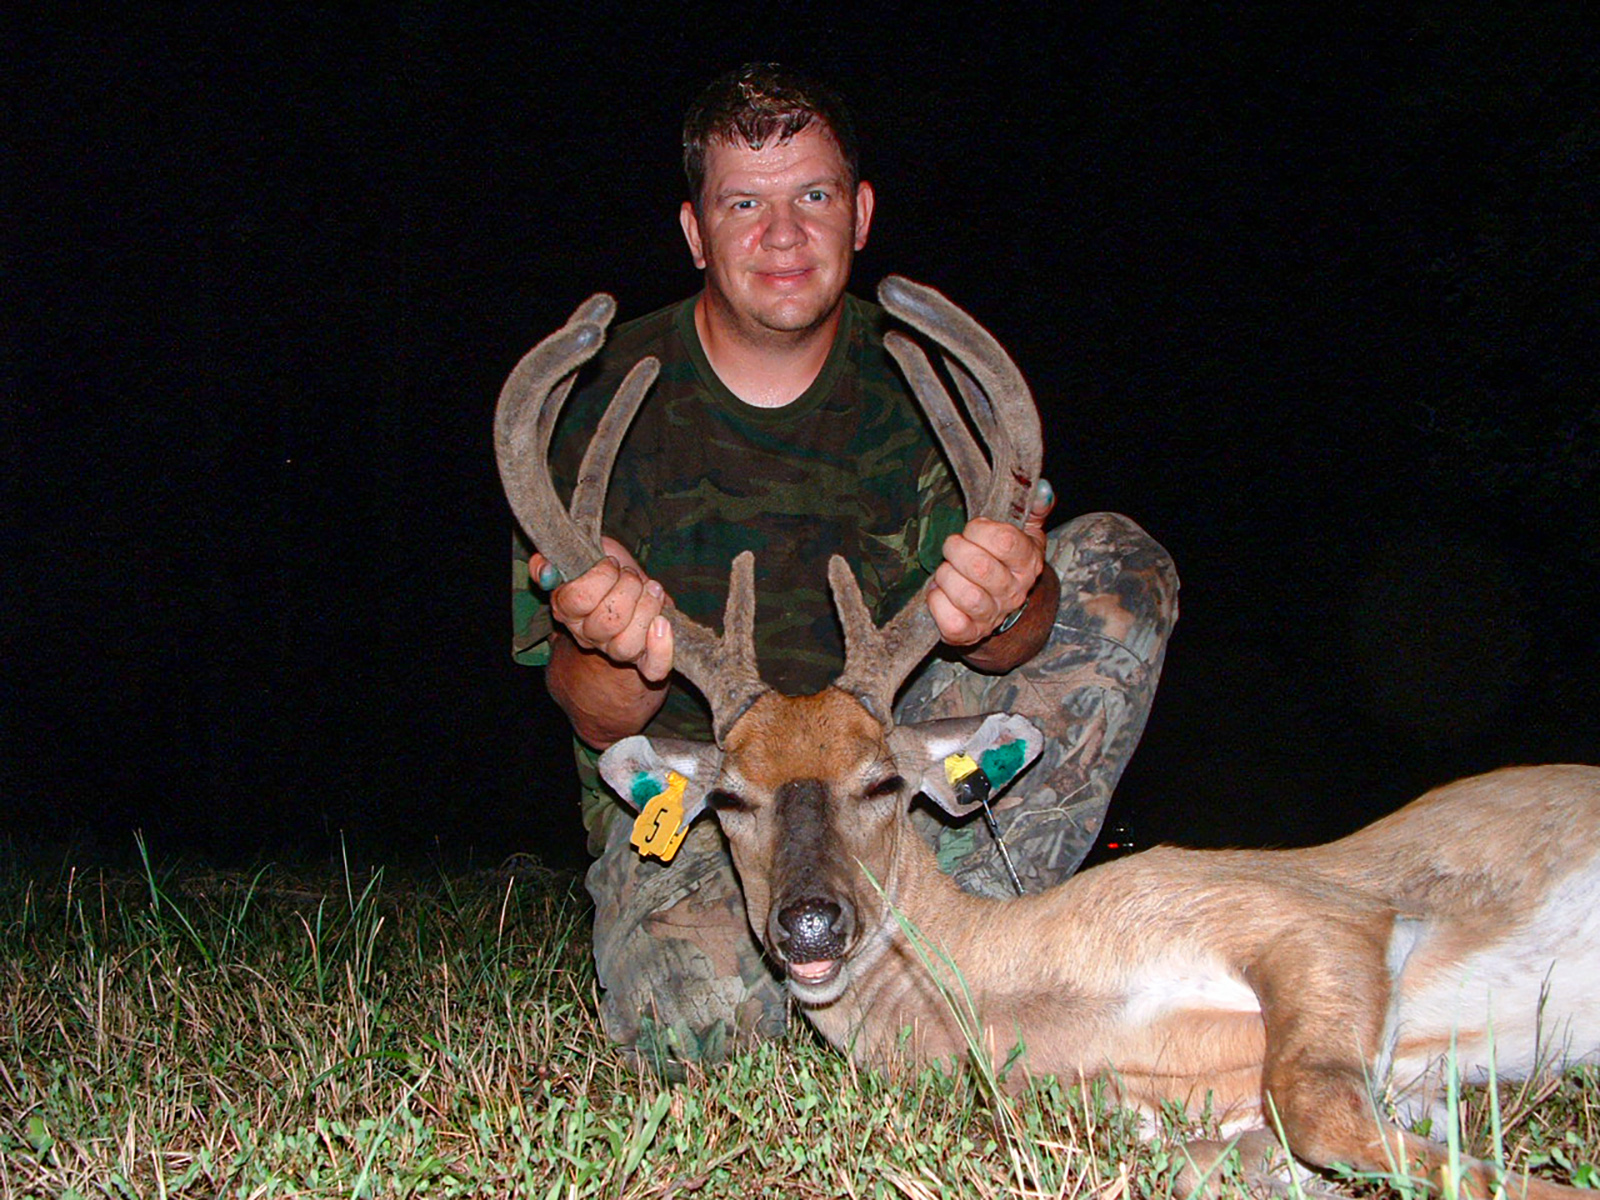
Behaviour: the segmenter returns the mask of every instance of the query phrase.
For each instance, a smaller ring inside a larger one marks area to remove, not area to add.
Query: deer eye
[[[715,812],[734,812],[739,813],[751,811],[751,805],[743,798],[726,790],[715,789],[706,794],[705,805]]]
[[[876,783],[865,792],[865,799],[875,799],[898,793],[905,787],[905,781],[900,775],[891,775]]]

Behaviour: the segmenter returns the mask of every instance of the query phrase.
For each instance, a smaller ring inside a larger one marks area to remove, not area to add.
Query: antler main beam
[[[536,346],[515,368],[502,391],[496,412],[495,439],[500,472],[513,512],[542,554],[570,581],[602,559],[601,529],[607,486],[621,441],[660,368],[655,358],[643,358],[625,377],[604,413],[583,458],[570,506],[561,503],[551,476],[548,451],[577,370],[599,353],[616,306],[611,297],[600,293],[580,305],[566,325]],[[972,318],[935,290],[892,275],[881,284],[878,296],[888,312],[938,344],[969,419],[988,449],[987,458],[927,356],[915,342],[899,333],[886,334],[885,345],[901,366],[954,469],[969,516],[1022,525],[1042,460],[1042,437],[1036,408],[1021,373],[997,341]],[[674,632],[674,668],[708,699],[718,740],[765,689],[755,663],[753,557],[746,552],[734,561],[720,638],[670,605],[665,610]],[[829,576],[845,633],[847,663],[834,685],[857,696],[886,723],[898,686],[939,641],[938,630],[920,593],[881,628],[874,623],[848,566],[838,557],[829,563]]]
[[[604,502],[606,480],[580,479],[573,506],[584,514],[576,520],[557,496],[548,466],[551,438],[578,369],[599,351],[616,308],[614,298],[602,293],[586,300],[563,327],[543,340],[521,359],[503,386],[495,412],[495,447],[502,483],[515,516],[539,549],[566,579],[574,579],[602,559],[598,513]]]
[[[556,425],[578,370],[600,350],[617,305],[609,295],[599,294],[582,303],[563,327],[539,343],[516,366],[502,389],[495,413],[495,446],[501,479],[514,514],[530,539],[567,581],[582,575],[602,559],[601,529],[607,486],[624,435],[660,369],[657,359],[646,356],[629,371],[602,416],[582,460],[570,507],[562,503],[552,479],[549,452]],[[719,742],[740,714],[765,690],[756,666],[753,635],[754,607],[753,556],[746,551],[733,564],[721,638],[668,603],[664,614],[672,625],[674,640],[673,668],[703,694],[711,706],[714,731]]]
[[[898,276],[888,276],[879,287],[879,299],[889,313],[934,341],[945,351],[944,362],[990,455],[987,461],[930,361],[917,344],[899,333],[885,335],[885,345],[902,368],[956,474],[970,520],[979,517],[1021,526],[1027,515],[1031,492],[1042,467],[1042,434],[1037,410],[1023,376],[1001,346],[981,325],[937,291]],[[861,698],[880,719],[888,722],[895,691],[939,641],[939,632],[920,592],[881,628],[874,623],[848,565],[837,556],[829,563],[829,577],[845,632],[847,664],[834,685]]]

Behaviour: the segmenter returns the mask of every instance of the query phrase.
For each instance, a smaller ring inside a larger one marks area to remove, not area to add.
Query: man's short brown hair
[[[859,146],[852,116],[841,98],[824,84],[774,63],[754,63],[743,65],[718,77],[702,91],[686,112],[683,131],[683,161],[691,204],[700,209],[708,146],[717,140],[730,145],[740,142],[757,151],[772,139],[782,143],[814,124],[823,126],[839,147],[849,173],[848,183],[852,189],[859,180]]]

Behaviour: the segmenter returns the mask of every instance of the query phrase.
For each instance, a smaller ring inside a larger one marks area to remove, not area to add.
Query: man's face
[[[864,181],[851,190],[846,163],[831,135],[814,124],[785,142],[769,142],[760,150],[715,141],[708,149],[700,210],[685,202],[680,218],[695,264],[706,272],[706,298],[713,312],[708,314],[738,336],[757,343],[807,333],[825,325],[836,313],[849,278],[854,253],[865,246],[873,207],[872,189]]]

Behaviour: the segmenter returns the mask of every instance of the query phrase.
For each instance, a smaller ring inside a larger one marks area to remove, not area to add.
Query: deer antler
[[[1042,437],[1037,410],[1021,373],[997,341],[971,317],[935,290],[894,275],[881,283],[878,298],[889,313],[935,341],[947,352],[944,361],[978,430],[990,450],[986,460],[925,354],[913,341],[895,332],[885,335],[885,346],[899,363],[955,471],[970,520],[979,516],[1020,526],[1027,515],[1030,494],[1042,465]],[[845,632],[846,664],[834,686],[857,696],[881,720],[889,724],[894,696],[902,682],[940,640],[938,630],[920,592],[880,628],[872,620],[852,571],[840,556],[829,562],[829,578]]]
[[[514,515],[540,552],[570,581],[602,560],[601,525],[608,482],[622,438],[659,371],[658,359],[646,356],[629,371],[604,412],[582,460],[569,511],[558,496],[550,473],[549,450],[557,420],[570,392],[577,370],[600,350],[617,305],[609,295],[597,294],[579,306],[565,326],[539,343],[518,363],[501,391],[495,415],[495,447],[501,478]],[[721,637],[676,609],[669,601],[664,614],[673,626],[674,668],[707,698],[718,743],[732,724],[766,688],[757,671],[753,639],[754,605],[753,555],[745,551],[733,563]]]

